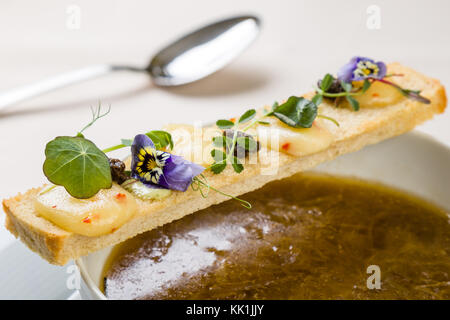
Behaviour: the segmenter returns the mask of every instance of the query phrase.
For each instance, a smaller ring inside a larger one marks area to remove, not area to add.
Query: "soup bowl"
[[[313,170],[317,172],[353,177],[381,183],[407,192],[429,201],[446,210],[450,210],[450,148],[423,133],[412,132],[365,148],[357,152],[344,155],[330,162],[322,164]],[[80,270],[82,280],[80,294],[83,299],[107,299],[100,289],[105,264],[113,246],[77,259],[76,263]]]

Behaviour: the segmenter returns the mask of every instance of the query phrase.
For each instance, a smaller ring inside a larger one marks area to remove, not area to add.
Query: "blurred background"
[[[1,0],[0,5],[0,92],[59,73],[99,63],[119,63],[143,66],[163,46],[181,35],[205,24],[234,15],[253,14],[262,18],[262,34],[249,49],[229,66],[204,80],[185,86],[168,89],[156,88],[145,74],[121,72],[73,86],[24,102],[0,112],[0,163],[3,170],[0,186],[0,200],[45,182],[42,170],[45,144],[58,135],[73,135],[90,120],[90,106],[96,106],[99,101],[106,106],[111,105],[111,113],[87,131],[86,136],[96,142],[99,147],[114,145],[122,138],[132,137],[137,133],[159,128],[165,123],[193,123],[199,120],[205,122],[237,114],[251,107],[258,107],[310,90],[317,79],[328,72],[334,72],[354,55],[361,55],[388,62],[398,61],[430,76],[440,79],[447,88],[450,84],[450,2],[446,0],[418,1],[398,0],[394,1],[358,0],[335,1],[329,0],[283,0],[275,1],[259,0],[123,1],[119,0],[83,1],[49,0],[45,1]],[[4,229],[2,214],[0,220],[0,298],[66,298],[72,292],[66,288],[67,268],[53,267],[28,251]],[[450,116],[448,112],[418,128],[450,146]]]

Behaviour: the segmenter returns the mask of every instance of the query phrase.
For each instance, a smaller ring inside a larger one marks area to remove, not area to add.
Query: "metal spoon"
[[[155,84],[161,86],[175,86],[185,84],[199,80],[221,69],[246,49],[257,37],[260,27],[260,20],[253,16],[240,16],[213,23],[184,36],[164,48],[155,55],[148,66],[143,68],[124,65],[113,65],[107,64],[90,66],[82,69],[59,75],[11,90],[0,95],[0,110],[5,107],[59,88],[107,74],[111,72],[122,71],[147,72]]]

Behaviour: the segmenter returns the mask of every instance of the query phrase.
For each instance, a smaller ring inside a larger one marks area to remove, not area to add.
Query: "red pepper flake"
[[[287,151],[289,149],[290,145],[290,143],[288,142],[286,143],[285,143],[281,146],[283,150]]]
[[[379,94],[377,93],[373,93],[372,96],[375,97],[379,97]]]
[[[111,229],[111,233],[115,232],[117,229],[118,228],[114,227]]]
[[[91,219],[88,217],[86,217],[86,218],[82,220],[82,222],[87,223],[91,223]]]
[[[229,120],[234,123],[236,122],[236,118],[230,118]]]
[[[118,200],[122,200],[126,198],[126,195],[122,193],[117,193],[115,196],[116,199]]]
[[[53,204],[52,208],[56,208],[58,206],[54,205]]]

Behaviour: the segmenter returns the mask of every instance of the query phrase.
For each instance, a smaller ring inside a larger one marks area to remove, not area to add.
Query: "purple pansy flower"
[[[152,140],[147,136],[143,134],[139,134],[134,139],[131,149],[132,154],[131,173],[131,177],[139,180],[147,186],[151,188],[163,188],[182,191],[186,191],[191,183],[193,178],[203,172],[204,167],[188,161],[181,157],[162,151],[156,149]]]
[[[386,67],[385,63],[381,62],[376,62],[373,60],[368,58],[355,56],[357,57],[354,57],[338,71],[338,79],[348,83],[354,81],[358,81],[363,80],[369,78],[379,79],[383,79],[386,75]]]

